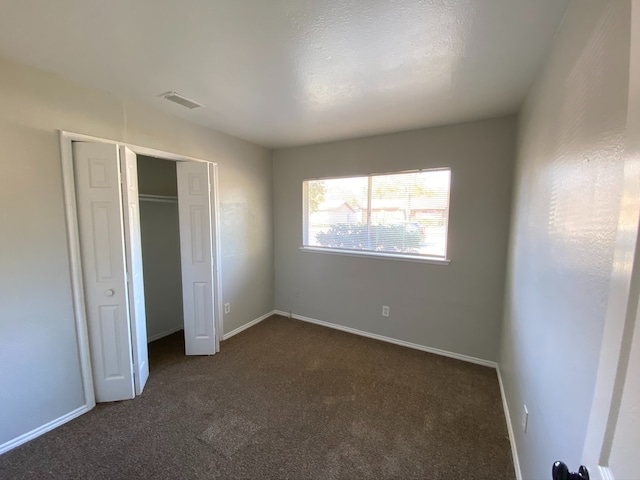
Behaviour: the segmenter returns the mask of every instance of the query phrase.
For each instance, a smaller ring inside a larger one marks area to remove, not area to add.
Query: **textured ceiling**
[[[569,0],[139,0],[4,0],[0,20],[0,55],[109,92],[126,99],[140,102],[268,147],[291,146],[465,121],[516,112],[549,48]],[[207,106],[191,111],[157,98],[158,93],[174,90]]]

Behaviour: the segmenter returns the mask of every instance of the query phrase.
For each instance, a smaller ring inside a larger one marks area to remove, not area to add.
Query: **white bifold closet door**
[[[73,156],[84,293],[95,396],[97,403],[130,399],[142,393],[149,374],[136,154],[129,149],[112,144],[73,142]],[[178,197],[186,355],[213,355],[217,349],[214,308],[213,217],[212,189],[213,165],[202,162],[178,162],[177,167]]]
[[[97,403],[135,398],[135,381],[140,392],[147,377],[135,379],[140,373],[134,371],[132,356],[138,358],[137,366],[141,365],[140,352],[132,353],[138,346],[139,332],[132,333],[131,311],[136,312],[136,322],[144,322],[144,307],[141,312],[130,306],[130,299],[142,295],[141,301],[144,306],[144,294],[131,286],[135,296],[130,296],[127,275],[127,256],[134,258],[140,253],[125,248],[125,222],[128,232],[137,232],[139,247],[139,228],[129,222],[137,222],[137,214],[123,208],[123,190],[128,198],[137,193],[137,184],[133,184],[136,175],[122,175],[118,147],[112,144],[73,142],[74,169],[84,291],[95,396]],[[139,263],[134,261],[133,268],[128,270],[133,278],[139,275],[141,280],[143,273],[134,271]],[[144,358],[145,367],[148,373],[148,360]],[[135,346],[131,341],[136,336]]]
[[[177,162],[178,203],[184,315],[185,349],[187,355],[211,355],[216,353],[216,340],[214,306],[214,297],[213,230],[212,192],[211,187],[213,173],[211,164],[202,162]]]
[[[136,153],[121,145],[121,170],[123,177],[123,185],[122,192],[123,196],[124,210],[125,245],[128,269],[128,288],[133,352],[135,390],[137,395],[141,394],[149,376],[149,370],[144,286],[143,273],[140,215]]]

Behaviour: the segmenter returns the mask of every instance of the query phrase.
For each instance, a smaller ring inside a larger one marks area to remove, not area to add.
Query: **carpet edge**
[[[266,319],[277,313],[273,310],[269,312],[229,332],[222,335],[222,341],[228,340],[230,338],[238,334],[247,329],[256,325]]]
[[[498,362],[491,361],[434,348],[372,333],[304,316],[278,310],[274,310],[272,313],[278,315],[346,332],[402,346],[456,359],[470,363],[485,366],[496,369],[503,407],[503,411],[507,425],[509,440],[516,480],[522,480],[522,475],[520,467],[514,431],[510,415]]]
[[[151,336],[147,338],[147,343],[150,343],[170,335],[184,329],[184,325],[179,325],[181,326],[174,327],[170,329]]]
[[[94,407],[89,407],[88,405],[84,405],[32,430],[23,434],[0,445],[0,455],[5,453],[54,429],[76,418],[85,413],[89,412]]]
[[[453,352],[443,350],[389,337],[360,330],[304,316],[282,311],[276,310],[273,312],[275,314],[319,325],[378,340],[410,348],[451,358],[496,369],[497,369],[497,363],[493,361],[482,359]]]

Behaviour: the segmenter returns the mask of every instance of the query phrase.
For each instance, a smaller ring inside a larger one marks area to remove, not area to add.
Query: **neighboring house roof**
[[[318,211],[321,212],[335,211],[343,207],[345,207],[351,211],[356,213],[356,208],[352,207],[348,202],[342,201],[326,201],[328,202],[323,202],[318,205]]]
[[[372,199],[372,210],[393,210],[395,209],[402,210],[409,208],[411,210],[443,210],[447,208],[448,200],[447,195],[433,195],[435,196],[411,198],[408,206],[406,199]]]
[[[372,210],[403,210],[408,208],[411,210],[446,210],[448,203],[448,197],[445,192],[437,192],[435,195],[411,198],[407,207],[407,200],[402,198],[378,199],[372,199]],[[353,206],[348,202],[340,200],[330,200],[318,204],[318,212],[326,212],[335,211],[341,208],[345,207],[354,212],[362,209],[367,210],[367,205],[360,206],[356,205]]]

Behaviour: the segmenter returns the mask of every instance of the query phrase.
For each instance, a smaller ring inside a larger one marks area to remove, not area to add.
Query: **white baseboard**
[[[0,446],[0,455],[6,452],[40,436],[66,423],[91,410],[86,404],[58,418],[22,435],[11,440],[1,445]]]
[[[282,311],[275,310],[273,313],[283,316],[327,327],[366,337],[398,345],[435,354],[452,358],[476,364],[493,368],[497,368],[497,363],[492,361],[482,359],[452,352],[446,351],[384,336],[332,323]]]
[[[222,341],[227,340],[237,334],[261,322],[266,319],[275,314],[275,311],[272,311],[247,323],[227,333],[222,335]]]
[[[155,341],[179,331],[184,329],[184,325],[180,325],[180,326],[170,329],[152,336],[147,338],[147,343],[151,343],[151,342]]]
[[[520,467],[515,438],[514,430],[509,412],[509,410],[499,366],[496,369],[499,383],[504,412],[506,420],[509,438],[511,446],[512,456],[516,476],[516,480],[522,480],[522,473]]]

